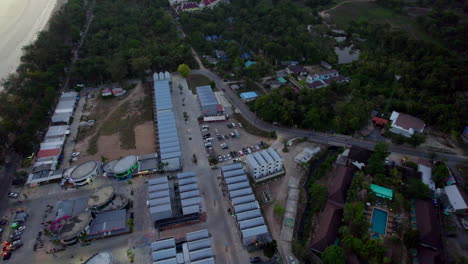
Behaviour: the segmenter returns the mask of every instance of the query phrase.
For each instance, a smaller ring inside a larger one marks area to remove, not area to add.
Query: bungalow
[[[423,133],[425,127],[425,123],[421,119],[405,114],[394,111],[393,111],[390,117],[391,122],[391,126],[390,131],[397,134],[400,134],[406,137],[411,137],[415,132],[422,133]]]
[[[264,84],[267,88],[274,89],[279,88],[281,86],[281,82],[280,81],[276,79],[271,79],[273,80],[269,80],[264,83]]]
[[[313,81],[309,83],[307,83],[307,86],[312,89],[316,89],[324,87],[328,86],[327,85],[324,81],[320,80],[317,80]]]
[[[437,216],[437,209],[435,208],[430,200],[416,200],[414,204],[416,219],[416,226],[419,232],[419,243],[416,248],[417,252],[415,258],[417,258],[417,262],[413,261],[413,263],[418,263],[431,264],[442,263],[441,252],[442,245],[440,223]]]
[[[256,100],[258,97],[257,93],[252,91],[248,92],[245,92],[240,94],[240,96],[244,102],[248,102]]]
[[[286,71],[288,74],[295,75],[299,75],[306,76],[308,73],[304,67],[300,65],[288,65],[286,69]]]
[[[222,59],[227,60],[228,58],[225,52],[226,51],[220,50],[215,50],[215,55],[217,59]]]
[[[183,2],[175,8],[176,13],[179,14],[182,12],[190,12],[197,11],[202,9],[202,7],[200,7],[200,5],[195,2]]]
[[[313,75],[309,75],[307,78],[307,81],[310,82],[317,80],[322,80],[329,79],[334,77],[338,77],[339,75],[338,71],[334,70],[328,70],[330,71],[325,71],[319,72]]]
[[[220,0],[202,0],[200,4],[200,6],[204,7],[211,8],[215,6],[221,2]]]
[[[105,90],[104,88],[101,92],[101,94],[103,97],[112,96],[112,92],[111,89],[107,88]]]
[[[375,116],[373,116],[372,119],[372,121],[375,126],[379,126],[382,127],[386,125],[389,121],[386,119]]]

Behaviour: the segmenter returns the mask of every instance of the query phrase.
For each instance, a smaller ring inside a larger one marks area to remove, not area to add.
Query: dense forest
[[[65,75],[65,69],[70,59],[72,46],[77,43],[80,37],[80,30],[85,20],[85,8],[82,0],[69,0],[65,6],[51,17],[48,30],[40,32],[35,42],[23,48],[23,53],[20,64],[17,69],[16,73],[3,80],[4,91],[0,95],[0,148],[3,155],[10,147],[21,153],[26,153],[31,151],[38,140],[38,133],[48,122],[49,116],[54,106],[58,91]]]
[[[93,20],[84,45],[80,52],[78,61],[72,69],[72,83],[82,83],[89,85],[114,81],[121,81],[127,78],[142,78],[147,70],[162,70],[175,71],[180,63],[194,64],[189,45],[180,40],[177,30],[169,13],[163,9],[169,5],[166,0],[137,0],[133,1],[119,0],[109,0],[107,1],[96,1]],[[11,149],[23,154],[31,153],[39,141],[41,132],[47,125],[52,113],[70,61],[72,48],[79,42],[86,18],[87,7],[82,0],[69,0],[66,5],[51,18],[49,29],[40,33],[36,41],[32,44],[23,48],[24,52],[16,74],[9,76],[4,82],[5,91],[0,96],[0,149],[2,154]]]
[[[466,49],[462,48],[467,36],[466,24],[457,24],[457,17],[447,18],[449,11],[435,10],[417,20],[426,25],[425,29],[433,36],[448,40],[444,46],[412,38],[406,33],[393,28],[389,25],[352,22],[346,29],[347,38],[361,49],[360,60],[351,64],[338,66],[341,73],[352,78],[349,85],[338,85],[316,90],[305,90],[295,93],[288,89],[277,90],[260,98],[255,104],[255,110],[262,119],[269,121],[276,121],[286,125],[297,125],[305,128],[321,130],[333,130],[344,133],[349,133],[361,127],[368,119],[372,108],[387,114],[393,110],[405,112],[419,117],[442,131],[459,133],[468,118],[466,107],[467,100],[462,93],[466,91],[467,72]],[[438,31],[432,30],[434,22],[437,26]],[[441,17],[435,14],[446,14]],[[450,35],[449,40],[444,35]]]
[[[87,85],[111,81],[120,81],[128,78],[143,77],[146,70],[160,70],[175,71],[180,63],[185,63],[194,68],[194,62],[189,45],[185,43],[179,38],[177,29],[170,14],[160,7],[168,7],[168,1],[161,0],[157,1],[149,0],[128,1],[122,0],[115,0],[111,1],[96,1],[95,16],[84,46],[80,54],[80,59],[73,70],[73,75],[77,82],[83,82]]]
[[[222,70],[229,70],[240,76],[247,76],[254,79],[263,76],[271,71],[271,65],[279,64],[280,60],[299,60],[304,63],[316,63],[325,58],[332,52],[332,47],[316,39],[307,29],[307,25],[315,25],[321,23],[321,19],[309,8],[297,5],[291,1],[279,0],[275,1],[269,0],[254,1],[234,0],[229,4],[201,12],[195,13],[183,13],[180,17],[181,24],[189,37],[194,48],[198,51],[199,55],[214,55],[215,50],[222,50],[226,52],[227,60],[218,62],[217,67]],[[245,51],[253,57],[251,59],[257,61],[257,65],[244,69],[244,60],[240,57]],[[214,35],[221,37],[213,42],[205,37]]]

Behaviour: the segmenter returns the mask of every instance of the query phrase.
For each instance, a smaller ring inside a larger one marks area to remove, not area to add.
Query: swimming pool
[[[373,210],[371,222],[371,230],[381,235],[385,235],[386,231],[386,229],[388,214],[387,212],[376,208],[373,209]]]

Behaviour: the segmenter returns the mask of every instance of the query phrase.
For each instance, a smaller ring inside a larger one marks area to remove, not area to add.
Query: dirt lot
[[[190,74],[186,79],[190,90],[191,90],[193,94],[196,94],[196,87],[201,86],[210,85],[211,81],[206,77],[202,75],[194,74]]]
[[[75,150],[81,152],[80,162],[91,160],[99,160],[103,157],[109,160],[116,159],[131,154],[145,154],[155,151],[155,139],[154,124],[152,120],[152,98],[149,85],[143,85],[139,84],[134,89],[127,91],[127,94],[119,98],[115,97],[103,99],[99,96],[99,92],[94,93],[94,97],[90,99],[86,102],[86,109],[83,113],[83,120],[95,120],[95,127],[87,128],[81,128],[78,134]]]

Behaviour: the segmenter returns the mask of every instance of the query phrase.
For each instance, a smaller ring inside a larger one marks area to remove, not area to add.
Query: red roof
[[[182,3],[181,8],[184,9],[188,9],[199,8],[199,5],[197,3],[193,2],[184,2],[186,3]]]
[[[377,117],[373,116],[375,117],[372,117],[372,120],[375,124],[380,125],[384,125],[388,124],[389,121],[385,119]]]
[[[206,6],[208,6],[220,0],[203,0],[202,3]]]
[[[38,159],[47,157],[51,157],[60,155],[61,151],[60,147],[55,149],[40,150],[37,155],[37,157]]]

